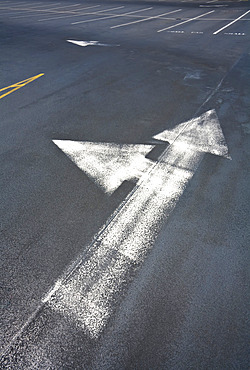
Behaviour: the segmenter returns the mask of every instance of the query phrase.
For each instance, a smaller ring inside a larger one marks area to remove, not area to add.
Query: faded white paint
[[[52,140],[61,150],[105,192],[111,194],[126,180],[137,180],[146,172],[153,162],[145,158],[146,154],[150,152],[153,147],[152,145],[147,145],[133,144],[129,145],[125,144],[104,143],[82,142],[63,140]]]
[[[213,109],[199,117],[179,125],[171,130],[167,130],[155,136],[155,138],[168,141],[170,145],[161,157],[160,161],[149,169],[141,179],[136,189],[127,198],[123,205],[102,228],[89,248],[88,253],[77,265],[66,280],[57,282],[57,287],[44,300],[52,309],[70,318],[93,338],[97,338],[102,331],[116,306],[116,298],[122,291],[124,285],[128,283],[127,279],[138,265],[142,263],[147,253],[152,247],[163,222],[175,207],[185,188],[195,172],[206,151],[228,157],[228,151],[225,141],[216,113]]]
[[[201,79],[201,72],[199,71],[193,71],[191,72],[187,72],[184,78],[184,80],[194,79],[197,80]]]

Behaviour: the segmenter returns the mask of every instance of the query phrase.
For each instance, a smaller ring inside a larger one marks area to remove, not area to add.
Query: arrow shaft
[[[163,221],[167,218],[175,207],[187,184],[192,177],[204,154],[193,149],[189,149],[178,138],[162,156],[161,161],[146,174],[137,189],[109,224],[105,227],[92,246],[88,257],[74,270],[69,279],[62,283],[51,300],[51,295],[47,296],[44,300],[52,309],[68,315],[84,329],[91,337],[95,338],[99,336],[117,303],[115,298],[126,284],[131,273],[139,266],[154,243]]]

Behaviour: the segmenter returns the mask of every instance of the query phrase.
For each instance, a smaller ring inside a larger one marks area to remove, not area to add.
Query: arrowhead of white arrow
[[[72,40],[68,40],[66,41],[77,45],[80,46],[84,47],[89,46],[93,46],[98,45],[98,41],[82,41]]]
[[[215,110],[210,110],[198,117],[190,120],[186,122],[180,124],[171,130],[166,130],[154,136],[153,138],[158,140],[167,141],[171,144],[178,138],[178,142],[184,146],[193,147],[197,150],[203,152],[207,152],[228,158],[230,158],[228,153],[228,149],[219,121],[218,117]]]
[[[126,180],[134,180],[140,178],[143,173],[152,165],[152,161],[144,157],[148,154],[154,146],[153,145],[131,144],[129,145],[109,143],[82,142],[66,140],[52,140],[70,159],[107,193],[111,194]]]
[[[97,41],[85,41],[69,40],[65,40],[68,42],[82,47],[93,46],[108,46],[106,47],[113,46],[120,46],[118,45],[114,45],[101,43]]]

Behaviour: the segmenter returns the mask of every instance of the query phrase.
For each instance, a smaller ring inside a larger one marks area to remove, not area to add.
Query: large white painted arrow
[[[171,130],[167,130],[154,137],[170,142],[170,145],[157,163],[153,165],[141,179],[135,190],[127,198],[122,207],[120,207],[103,227],[93,241],[89,248],[87,257],[81,260],[67,279],[58,281],[54,288],[44,300],[52,309],[68,316],[93,338],[97,338],[100,334],[117,304],[116,297],[119,296],[131,272],[137,266],[142,262],[146,254],[152,246],[164,220],[168,217],[176,205],[185,188],[195,172],[206,151],[228,158],[228,149],[215,111],[211,110],[199,117],[182,124]]]

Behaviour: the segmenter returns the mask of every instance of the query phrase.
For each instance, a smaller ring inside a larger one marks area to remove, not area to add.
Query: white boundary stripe
[[[45,21],[55,19],[55,20],[58,19],[72,17],[78,16],[93,15],[98,15],[100,13],[107,12],[113,10],[115,10],[120,9],[125,7],[123,6],[118,7],[109,9],[101,10],[94,12],[90,12],[78,14],[73,14],[77,12],[72,12],[72,15],[68,15],[59,17],[56,17],[44,19],[38,20],[39,21]],[[92,8],[100,6],[101,5],[96,5],[98,6],[93,6],[85,8],[82,8],[82,10],[90,8]],[[65,12],[65,14],[68,14],[70,12]],[[62,13],[63,12],[59,12],[57,13]],[[80,11],[81,9],[77,10]],[[56,13],[58,12],[54,12]],[[100,15],[102,15],[101,13]]]
[[[37,21],[41,22],[45,21],[54,20],[65,18],[80,16],[92,14],[97,14],[95,13],[86,13],[74,14],[75,12],[73,13],[72,11],[72,15],[59,16],[55,17],[46,18],[40,19]],[[99,7],[102,5],[94,5],[96,6],[91,6],[79,9],[77,10],[80,11]],[[66,14],[68,14],[68,12],[63,12]],[[57,13],[59,13],[58,11]]]
[[[215,35],[222,31],[223,30],[239,20],[243,17],[250,12],[250,10],[248,10],[248,11],[244,13],[244,14],[237,18],[233,21],[221,28],[213,33],[213,35]]]
[[[192,21],[202,17],[206,15],[210,14],[214,12],[214,10],[208,12],[193,18],[187,20],[174,25],[168,27],[157,31],[158,32],[162,32],[164,31],[178,26]]]
[[[119,14],[105,17],[92,19],[90,20],[80,21],[72,23],[71,24],[73,25],[81,23],[91,22],[101,20],[109,19],[117,17],[123,17],[127,15],[132,14],[139,12],[141,12],[153,9],[153,7],[149,7],[151,8],[146,8],[139,10],[131,12]]]
[[[70,6],[61,6],[60,7],[45,9],[36,9],[37,7],[33,9],[34,8],[29,8],[29,10],[26,10],[24,14],[25,15],[18,15],[14,17],[10,17],[12,18],[16,18],[14,19],[20,18],[32,16],[40,16],[42,12],[43,13],[50,12],[55,10],[58,9],[65,8]],[[75,5],[69,5],[71,6],[69,7],[77,6],[81,5],[82,4],[77,4]],[[29,13],[32,12],[37,13],[35,14],[27,14],[25,13]],[[60,4],[62,3],[57,3]],[[56,5],[55,3],[54,5]]]
[[[165,13],[150,17],[145,18],[143,19],[130,22],[114,26],[110,27],[112,29],[125,26],[133,24],[147,21],[152,19],[156,19],[169,14],[177,12],[182,10],[183,9],[179,9],[177,10],[176,10]]]

